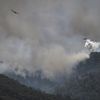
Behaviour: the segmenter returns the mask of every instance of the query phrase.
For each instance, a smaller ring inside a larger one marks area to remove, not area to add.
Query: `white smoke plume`
[[[29,71],[31,73],[33,73],[38,70],[42,70],[44,76],[49,78],[53,78],[57,75],[60,75],[64,73],[69,74],[71,73],[73,68],[79,61],[83,60],[88,57],[88,55],[85,51],[84,48],[84,44],[83,37],[86,36],[93,39],[98,40],[99,40],[100,34],[99,35],[100,30],[99,26],[100,26],[99,22],[100,17],[99,12],[99,5],[100,1],[98,0],[90,0],[86,1],[82,0],[61,0],[63,1],[57,0],[19,0],[21,1],[15,0],[0,0],[0,60],[4,62],[0,65],[1,72],[2,72],[13,69],[18,68],[18,74],[24,75],[25,77],[23,70],[25,69]],[[18,14],[14,14],[11,10],[12,9],[18,12]],[[1,66],[5,66],[5,63],[7,67],[3,67]]]
[[[100,42],[91,41],[90,39],[86,39],[85,42],[86,40],[85,47],[91,52],[100,52]]]

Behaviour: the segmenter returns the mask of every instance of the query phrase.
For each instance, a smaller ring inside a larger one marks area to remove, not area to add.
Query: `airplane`
[[[10,10],[15,14],[20,14],[18,12],[12,9]]]

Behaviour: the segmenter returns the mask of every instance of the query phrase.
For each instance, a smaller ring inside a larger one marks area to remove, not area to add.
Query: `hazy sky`
[[[38,70],[42,70],[44,76],[52,78],[57,75],[59,74],[60,75],[64,73],[69,74],[72,70],[73,66],[79,62],[79,61],[84,59],[89,56],[84,48],[84,43],[83,39],[84,37],[91,38],[91,39],[99,41],[100,39],[100,23],[100,5],[99,7],[100,1],[98,0],[0,0],[0,60],[4,60],[4,63],[0,66],[2,70],[0,71],[2,72],[9,69],[9,70],[14,69],[17,67],[19,69],[17,73],[20,74],[24,75],[24,74],[23,70],[26,69],[32,73],[33,73]],[[15,14],[11,11],[12,9],[18,12],[18,14]]]

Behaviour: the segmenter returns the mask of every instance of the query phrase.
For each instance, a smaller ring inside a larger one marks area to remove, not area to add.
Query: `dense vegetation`
[[[29,87],[27,87],[18,83],[18,82],[3,75],[0,75],[0,100],[100,100],[100,53],[91,53],[90,56],[90,58],[86,59],[86,60],[79,63],[74,72],[68,81],[67,79],[65,85],[59,89],[57,89],[57,91],[60,95],[54,95],[48,94],[44,92],[42,92],[38,90],[33,89]],[[62,93],[63,96],[61,96]]]
[[[98,52],[94,52],[90,54],[90,58],[86,59],[86,60],[79,63],[78,66],[77,65],[75,71],[70,79],[70,81],[66,82],[65,88],[64,86],[62,90],[63,92],[64,90],[67,95],[67,93],[70,94],[71,98],[75,99],[76,100],[100,100],[100,53]]]
[[[47,94],[43,92],[38,91],[33,89],[20,84],[16,81],[12,79],[10,79],[7,77],[3,75],[0,75],[0,100],[71,100],[69,96],[66,96],[65,98],[59,95],[53,95]]]

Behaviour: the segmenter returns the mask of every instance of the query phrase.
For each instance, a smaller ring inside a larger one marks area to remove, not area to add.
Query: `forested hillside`
[[[3,75],[0,75],[0,100],[66,100],[64,99],[68,100],[66,99],[70,100],[70,97],[69,96],[63,97],[59,95],[53,95],[47,94],[43,92],[38,91],[33,89],[20,84],[16,81],[12,79],[10,79],[7,77]]]

